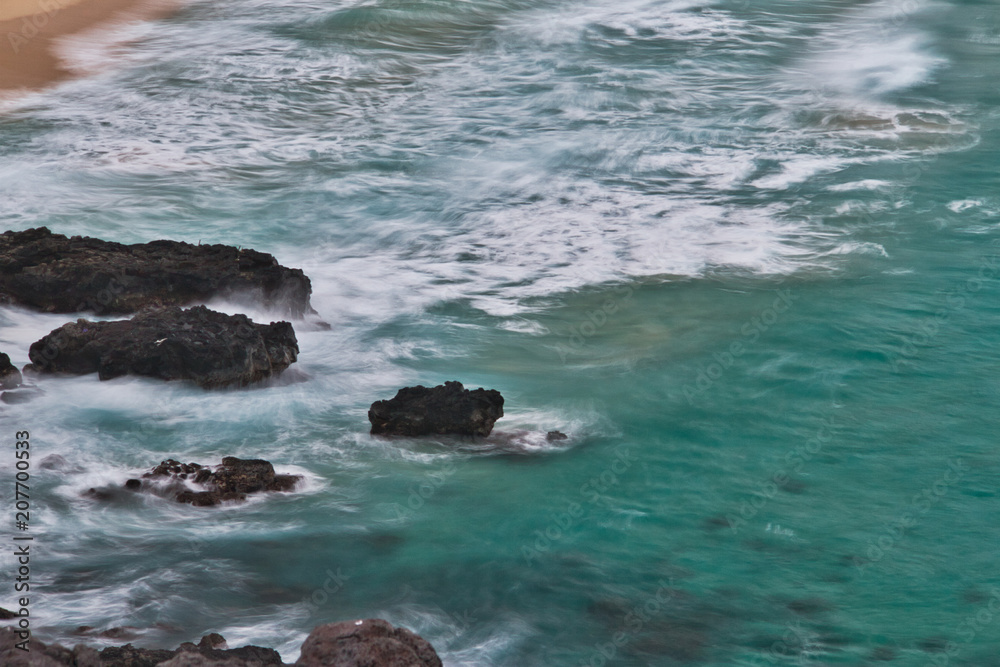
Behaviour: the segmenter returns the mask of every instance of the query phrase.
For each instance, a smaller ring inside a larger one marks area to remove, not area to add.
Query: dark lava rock
[[[372,434],[387,435],[419,436],[433,434],[447,434],[481,436],[489,435],[497,419],[503,416],[503,398],[498,391],[480,388],[472,391],[465,389],[460,382],[452,381],[432,388],[420,386],[401,388],[393,399],[373,402],[368,414]]]
[[[225,457],[214,470],[196,463],[184,464],[172,459],[165,460],[142,477],[153,480],[166,478],[175,484],[167,486],[168,494],[173,494],[176,501],[197,506],[213,506],[225,501],[244,501],[247,494],[269,491],[290,491],[302,477],[294,475],[278,475],[270,462],[263,460],[245,460],[234,457]],[[141,481],[132,479],[126,482],[126,488],[137,490],[142,487]],[[182,480],[203,486],[205,491],[195,491],[182,484]],[[140,482],[137,488],[134,482]]]
[[[441,667],[442,663],[431,645],[425,640],[405,628],[395,628],[385,621],[378,618],[321,625],[312,631],[302,646],[300,659],[294,664],[300,667]]]
[[[7,620],[14,619],[18,618],[17,614],[1,607],[0,608],[0,620]]]
[[[150,306],[186,305],[218,297],[263,304],[297,318],[312,311],[309,304],[311,283],[301,270],[282,267],[270,254],[223,245],[198,245],[166,240],[159,240],[144,244],[127,245],[86,237],[68,237],[53,233],[44,227],[18,232],[9,231],[0,235],[0,302],[13,303],[47,312],[64,313],[90,311],[102,314],[129,314]]]
[[[241,665],[267,667],[273,666],[282,667],[284,664],[279,653],[273,649],[255,646],[245,646],[234,649],[214,649],[198,647],[198,652],[205,657],[219,661],[234,660]]]
[[[29,355],[37,371],[43,373],[87,374],[97,372],[101,381],[132,374],[171,380],[192,380],[206,388],[250,384],[278,374],[296,360],[298,351],[297,341],[290,322],[256,324],[243,315],[227,315],[199,306],[185,310],[175,307],[146,311],[127,321],[93,322],[82,319],[62,326],[31,345]]]
[[[219,660],[207,657],[199,653],[185,652],[181,652],[169,661],[160,663],[157,667],[251,667],[248,663],[238,659],[230,658]],[[258,667],[258,663],[253,663],[253,667]]]
[[[559,441],[568,439],[567,435],[559,431],[549,431],[546,435],[546,440],[551,442],[552,441]]]
[[[20,640],[12,629],[0,629],[0,667],[286,667],[276,650],[255,646],[246,646],[235,649],[225,649],[225,638],[215,633],[205,636],[198,645],[187,642],[175,650],[138,648],[128,644],[118,647],[109,647],[99,651],[80,644],[70,650],[56,644],[46,645],[32,636],[27,652],[14,647]],[[303,645],[301,659],[295,664],[304,667],[443,667],[431,644],[408,630],[394,627],[384,620],[375,619],[323,625],[314,629]]]
[[[175,651],[163,649],[146,649],[133,647],[130,643],[120,647],[110,647],[103,649],[100,653],[101,662],[103,667],[153,667],[170,660],[176,655]]]
[[[227,649],[228,647],[227,642],[221,634],[215,633],[211,633],[203,636],[198,645],[198,649]]]
[[[20,371],[11,363],[8,355],[4,353],[0,353],[0,388],[5,389],[14,389],[21,385],[23,379]]]

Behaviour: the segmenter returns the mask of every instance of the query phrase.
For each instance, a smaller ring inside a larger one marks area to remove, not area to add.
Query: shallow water
[[[998,406],[1000,162],[1000,7],[989,2],[395,1],[218,0],[192,3],[173,18],[130,29],[113,49],[73,43],[91,75],[20,101],[0,117],[0,219],[6,229],[36,227],[133,243],[162,238],[257,247],[313,278],[315,306],[332,331],[296,324],[301,354],[293,380],[265,388],[216,392],[131,378],[99,383],[94,376],[45,382],[43,398],[0,413],[6,430],[31,429],[34,457],[62,456],[60,469],[33,469],[37,590],[32,611],[38,633],[73,645],[76,626],[136,627],[136,644],[172,646],[216,630],[231,643],[275,646],[291,662],[308,630],[323,621],[382,616],[431,640],[448,665],[914,665],[997,665],[1000,626],[989,597],[1000,587],[995,410]],[[307,479],[301,492],[213,510],[180,506],[150,496],[104,505],[80,497],[86,488],[122,482],[167,457],[215,464],[224,455],[264,458]],[[371,439],[366,407],[403,386],[452,380],[501,390],[507,413],[486,442]],[[0,309],[0,348],[23,365],[30,343],[71,318]],[[571,437],[551,444],[543,435],[554,428]]]

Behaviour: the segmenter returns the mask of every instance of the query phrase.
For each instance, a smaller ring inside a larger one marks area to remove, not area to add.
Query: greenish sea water
[[[115,48],[74,44],[90,75],[10,104],[0,117],[0,221],[5,229],[48,228],[125,242],[167,238],[255,247],[313,278],[313,304],[332,330],[295,322],[302,354],[285,381],[264,388],[215,392],[131,378],[99,383],[95,376],[44,381],[44,397],[0,412],[4,431],[30,428],[33,450],[34,618],[39,635],[73,644],[79,625],[134,628],[136,645],[173,646],[215,630],[230,641],[277,647],[290,663],[310,628],[327,621],[380,616],[430,639],[448,666],[1000,665],[1000,504],[996,413],[1000,403],[1000,4],[982,1],[905,2],[428,0],[420,1],[213,0],[192,2],[171,18],[125,30]],[[87,488],[120,484],[167,457],[213,464],[226,455],[264,458],[307,479],[300,492],[214,509],[183,507],[151,496],[103,505],[80,496]],[[506,414],[486,441],[371,438],[366,408],[402,386],[454,380],[503,392]],[[0,308],[0,348],[23,365],[29,344],[70,318]]]

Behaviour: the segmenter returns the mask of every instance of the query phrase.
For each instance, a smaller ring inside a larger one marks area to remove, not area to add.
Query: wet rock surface
[[[281,266],[271,254],[219,244],[199,245],[160,239],[144,244],[125,245],[88,237],[66,237],[42,227],[18,232],[8,231],[0,235],[0,303],[11,303],[46,312],[95,312],[99,314],[129,314],[151,306],[187,305],[221,297],[240,302],[259,304],[297,318],[312,311],[309,302],[311,283],[301,270]]]
[[[130,374],[170,380],[191,380],[206,388],[248,385],[279,374],[297,359],[298,344],[290,322],[256,324],[243,315],[226,315],[198,305],[187,310],[175,307],[146,311],[127,321],[93,322],[83,319],[64,325],[32,344],[29,350],[30,370],[42,374],[60,373],[75,374],[97,373],[102,381]]]
[[[488,436],[497,420],[503,416],[504,400],[499,391],[482,389],[468,390],[459,382],[452,381],[432,388],[420,386],[401,388],[393,399],[373,402],[368,414],[372,434],[385,435],[419,436],[436,434],[449,435]]]
[[[13,629],[0,629],[0,665],[14,667],[287,667],[276,650],[252,645],[228,650],[224,637],[215,633],[207,635],[197,644],[186,642],[176,650],[136,648],[131,644],[98,650],[81,644],[70,650],[58,644],[45,644],[32,636],[26,652],[16,647],[22,640]],[[380,618],[328,624],[315,628],[302,646],[302,655],[295,665],[299,667],[443,667],[431,644],[409,630],[394,627]]]
[[[303,644],[300,659],[294,664],[299,667],[441,667],[442,663],[430,643],[405,628],[396,628],[382,619],[367,619],[329,624],[315,628]]]
[[[4,353],[0,353],[0,389],[14,389],[21,385],[23,379],[20,371],[12,364],[8,355]]]

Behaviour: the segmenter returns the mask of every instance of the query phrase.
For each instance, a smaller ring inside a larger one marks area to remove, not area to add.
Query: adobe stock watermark
[[[909,509],[885,525],[879,536],[868,541],[865,559],[854,556],[853,561],[861,576],[870,567],[882,561],[899,543],[905,535],[906,530],[916,526],[919,518],[925,514],[945,496],[949,489],[963,478],[967,471],[965,462],[959,457],[949,462],[948,468],[935,482],[912,497]]]
[[[301,600],[308,610],[308,618],[312,618],[325,605],[329,602],[330,598],[342,590],[345,584],[350,578],[342,573],[341,568],[337,566],[336,570],[328,569],[325,572],[326,577],[322,586],[318,587]]]
[[[672,577],[669,582],[662,580],[658,581],[659,587],[656,591],[634,607],[623,617],[623,629],[615,633],[608,642],[599,642],[595,643],[588,659],[583,662],[579,663],[579,667],[603,667],[616,658],[620,649],[626,646],[649,622],[662,613],[671,600],[675,597],[676,591]]]
[[[534,540],[522,547],[521,551],[528,565],[533,565],[535,560],[552,549],[555,544],[563,539],[568,533],[569,529],[578,524],[581,519],[603,498],[605,493],[620,483],[621,476],[630,469],[637,459],[633,456],[631,450],[626,447],[622,447],[616,450],[616,455],[611,464],[598,475],[590,479],[581,486],[579,494],[590,507],[576,500],[568,501],[564,511],[551,514],[552,520],[546,528],[533,531]]]
[[[989,601],[973,614],[965,618],[956,628],[955,632],[961,637],[962,642],[947,641],[942,651],[933,655],[924,667],[945,667],[950,664],[951,659],[961,653],[964,644],[972,642],[978,634],[991,624],[1000,612],[1000,588],[993,587]]]
[[[479,620],[477,614],[481,612],[482,608],[472,609],[467,609],[460,612],[451,612],[440,609],[446,622],[452,626],[456,635],[460,635],[468,631]],[[401,604],[413,599],[420,599],[424,596],[412,586],[408,584],[403,584],[400,589],[400,593],[395,600],[395,604]]]
[[[399,503],[391,503],[390,508],[394,513],[397,520],[407,519],[423,507],[428,500],[433,497],[436,493],[459,468],[453,460],[449,459],[437,470],[426,473],[422,482],[411,485],[405,506]]]
[[[40,30],[46,26],[54,15],[70,4],[69,0],[36,0],[37,12],[31,15],[22,18],[19,32],[7,32],[7,40],[14,53],[18,54],[23,46],[39,34]]]
[[[758,489],[740,503],[738,515],[728,514],[726,519],[734,535],[753,518],[791,479],[791,475],[798,472],[821,451],[825,444],[832,440],[832,430],[836,425],[834,418],[830,417],[823,420],[813,437],[786,453],[784,461],[787,466],[777,469],[767,481],[758,482]]]
[[[620,311],[633,298],[634,289],[627,285],[614,290],[616,297],[606,299],[598,308],[588,311],[585,319],[569,326],[568,345],[561,343],[556,343],[556,349],[564,365],[570,355],[581,351],[587,343],[587,340],[593,336],[606,325],[610,318]]]
[[[977,293],[983,288],[985,281],[995,278],[1000,272],[1000,256],[994,254],[981,258],[976,275],[963,281],[960,286],[945,294],[945,306],[937,310],[934,316],[925,321],[906,337],[889,359],[893,371],[898,371],[902,364],[911,363],[918,355],[921,348],[927,347],[940,332],[941,327],[953,314],[965,309],[969,297]],[[995,248],[1000,246],[1000,240],[994,240],[991,244]]]
[[[800,665],[806,664],[818,647],[813,634],[803,628],[799,620],[794,624],[786,623],[786,629],[780,640],[773,641],[764,654],[754,655],[750,663],[754,667],[762,667],[766,665],[786,664],[792,659]]]
[[[694,405],[695,399],[705,394],[736,362],[747,350],[754,343],[777,322],[781,314],[789,310],[792,304],[797,298],[788,287],[777,291],[777,295],[771,305],[742,325],[740,330],[741,338],[732,342],[726,350],[712,354],[715,361],[700,369],[694,383],[684,385],[682,390],[690,405]]]

